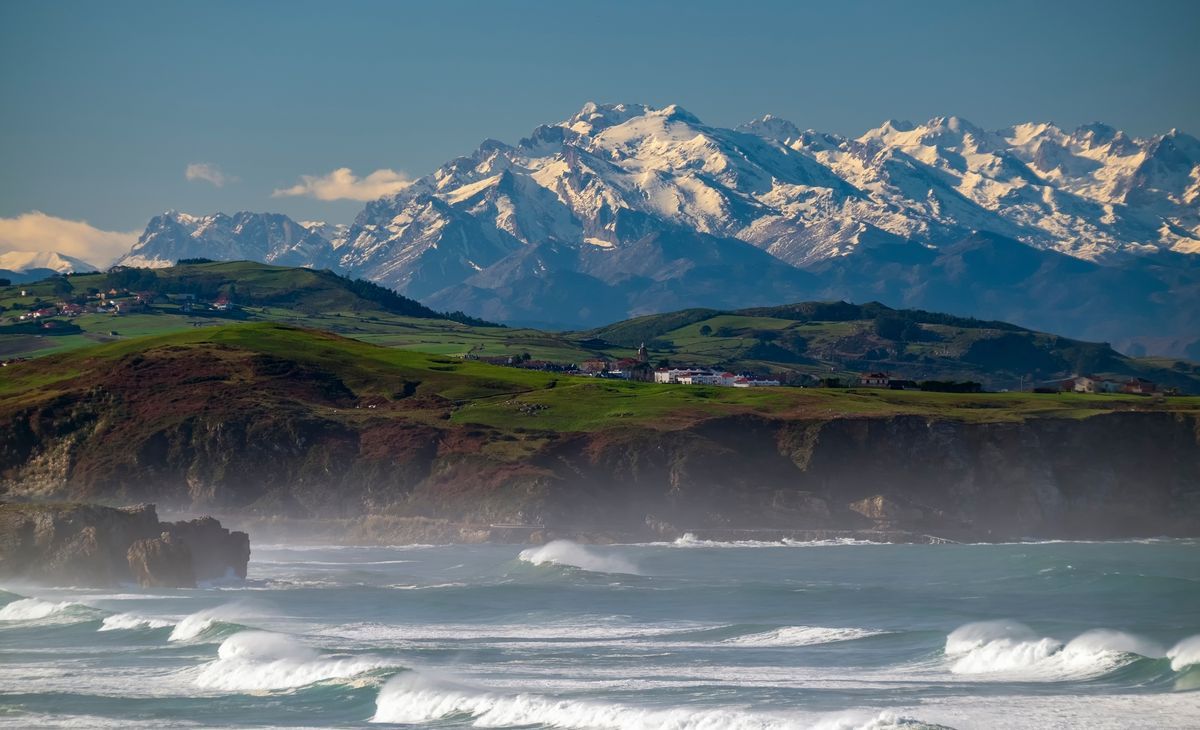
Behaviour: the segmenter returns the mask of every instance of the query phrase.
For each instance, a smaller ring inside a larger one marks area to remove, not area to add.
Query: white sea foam
[[[1175,671],[1181,671],[1190,666],[1200,665],[1200,634],[1183,639],[1176,644],[1165,654],[1171,661],[1171,668]]]
[[[556,540],[539,547],[523,550],[519,555],[520,560],[537,565],[551,564],[582,569],[591,572],[639,575],[637,567],[627,560],[615,555],[603,555],[591,549],[567,540]]]
[[[853,538],[836,538],[821,540],[804,541],[785,538],[771,541],[757,540],[723,541],[700,539],[692,533],[686,533],[672,542],[647,543],[647,546],[687,548],[734,548],[821,547],[858,545],[879,545],[886,544]]]
[[[173,622],[167,620],[147,617],[126,613],[119,613],[106,617],[97,631],[135,630],[144,629],[157,629],[173,626]]]
[[[556,645],[591,646],[642,642],[650,639],[670,636],[682,632],[698,631],[722,628],[721,625],[692,622],[659,622],[652,624],[630,624],[600,616],[587,620],[524,624],[404,624],[359,623],[336,626],[320,632],[324,635],[357,641],[400,644],[453,641],[468,641],[492,644],[535,646],[552,643]]]
[[[83,606],[71,601],[56,602],[47,601],[35,598],[22,598],[7,604],[0,609],[0,621],[33,621],[45,619],[59,615],[71,608]]]
[[[89,593],[84,596],[89,602],[116,601],[123,601],[134,600],[138,601],[155,600],[167,600],[175,598],[175,596],[137,593]]]
[[[254,561],[258,564],[267,565],[310,566],[344,567],[403,564],[413,563],[418,561],[412,560],[388,560],[366,561],[321,561],[299,560],[265,560],[262,559]]]
[[[355,655],[324,655],[286,635],[260,631],[243,631],[229,637],[219,646],[218,659],[201,667],[194,683],[201,688],[234,691],[250,691],[294,688],[332,679],[351,678],[373,670],[396,666],[394,662],[379,657]]]
[[[458,588],[467,586],[470,584],[459,582],[446,582],[448,583],[426,584],[422,585],[416,584],[397,584],[385,586],[394,590],[412,590],[416,591],[423,590],[432,590],[450,588]]]
[[[854,640],[889,633],[884,631],[858,628],[832,628],[805,626],[790,626],[764,632],[728,638],[722,643],[756,647],[783,647],[815,645]]]
[[[140,720],[127,717],[107,717],[95,715],[77,714],[24,713],[14,712],[0,715],[0,728],[8,727],[25,729],[35,727],[43,729],[58,728],[73,730],[97,730],[103,728],[148,728],[152,730],[162,730],[166,728],[195,728],[203,726],[188,720],[166,720],[159,718],[148,720]]]
[[[971,675],[998,675],[1002,677],[1038,681],[1053,681],[1093,677],[1109,673],[1142,657],[1164,657],[1163,648],[1149,640],[1119,631],[1100,629],[1088,631],[1065,644],[1057,639],[1037,636],[1028,626],[1012,621],[989,621],[968,624],[957,629],[946,638],[945,655],[952,660],[950,668],[953,673]]]
[[[732,707],[699,707],[651,708],[612,703],[566,699],[528,693],[504,694],[438,681],[413,673],[407,673],[391,679],[381,690],[373,722],[417,725],[452,716],[469,715],[472,726],[489,728],[539,726],[563,728],[611,728],[619,730],[777,730],[809,729],[830,730],[875,730],[918,725],[915,721],[888,713],[868,712],[848,712],[831,715],[803,717],[755,713]]]
[[[444,547],[448,545],[441,545],[418,543],[402,545],[381,545],[377,546],[365,545],[355,545],[333,544],[324,545],[316,544],[299,544],[271,543],[257,546],[255,550],[259,553],[276,552],[315,552],[338,551],[389,550],[423,550]]]

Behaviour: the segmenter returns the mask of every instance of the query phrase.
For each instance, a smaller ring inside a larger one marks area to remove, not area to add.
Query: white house
[[[758,379],[741,377],[736,379],[732,383],[733,387],[741,388],[762,387],[777,387],[781,386],[780,380]]]
[[[1073,378],[1073,391],[1081,393],[1118,393],[1122,391],[1123,384],[1119,382],[1093,376],[1077,376]]]
[[[654,382],[659,383],[680,384],[682,378],[706,374],[707,371],[692,369],[669,368],[656,370],[654,374]]]
[[[781,381],[749,378],[729,372],[720,372],[708,369],[676,369],[660,369],[655,372],[655,382],[686,385],[705,385],[727,387],[754,387],[779,386]]]

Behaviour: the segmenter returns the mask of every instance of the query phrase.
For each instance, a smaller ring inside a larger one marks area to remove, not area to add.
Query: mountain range
[[[592,326],[635,315],[692,307],[733,308],[818,298],[868,300],[1004,320],[1083,338],[1108,341],[1127,351],[1200,356],[1200,146],[1200,141],[1176,131],[1142,140],[1098,123],[1067,132],[1049,124],[1024,124],[990,132],[957,117],[939,117],[921,125],[891,121],[855,139],[811,131],[771,116],[731,129],[709,126],[677,106],[588,105],[564,122],[539,127],[514,145],[487,139],[474,153],[450,161],[395,195],[369,202],[349,227],[305,222],[270,213],[156,216],[121,264],[160,267],[181,258],[243,259],[330,269],[383,284],[438,309],[459,310],[494,321],[566,328]]]

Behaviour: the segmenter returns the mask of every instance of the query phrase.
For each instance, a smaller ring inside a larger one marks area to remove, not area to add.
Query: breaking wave
[[[245,627],[236,621],[252,617],[257,614],[243,605],[234,603],[199,611],[187,616],[176,624],[168,639],[173,642],[220,638]]]
[[[744,635],[727,639],[721,643],[757,647],[791,647],[815,645],[855,640],[888,633],[884,631],[855,628],[833,628],[802,626],[791,626],[764,632]]]
[[[105,617],[101,625],[97,630],[102,632],[107,631],[128,630],[159,629],[174,626],[173,622],[167,620],[147,617],[126,613],[120,613]]]
[[[950,671],[956,674],[973,675],[993,674],[1033,681],[1053,681],[1090,678],[1105,675],[1144,658],[1161,658],[1166,655],[1161,646],[1149,640],[1119,631],[1100,629],[1088,631],[1066,643],[1050,637],[1040,637],[1027,626],[1012,621],[988,621],[964,625],[948,635],[944,654],[951,660]]]
[[[1166,652],[1166,657],[1170,659],[1172,671],[1180,672],[1191,666],[1200,665],[1200,634],[1181,640]]]
[[[418,725],[456,716],[470,716],[472,726],[494,728],[540,726],[548,727],[629,730],[790,730],[810,729],[831,730],[876,730],[929,727],[914,720],[887,713],[844,713],[800,719],[790,716],[759,714],[736,708],[681,707],[669,709],[644,708],[612,703],[573,700],[526,693],[506,695],[432,680],[414,673],[407,673],[391,679],[381,690],[372,722]]]
[[[324,655],[286,635],[260,631],[242,631],[224,640],[218,649],[218,659],[201,666],[194,683],[201,688],[234,691],[253,691],[296,688],[332,679],[346,679],[379,669],[397,667],[395,663],[379,657],[359,655]]]
[[[48,619],[59,620],[74,618],[80,621],[88,620],[93,609],[78,603],[69,601],[53,602],[35,598],[20,598],[3,606],[0,610],[0,621],[12,622],[27,621],[39,621]]]
[[[518,556],[520,560],[538,566],[549,564],[575,568],[591,572],[638,575],[638,568],[630,562],[617,556],[599,554],[588,548],[567,540],[556,540],[539,547],[523,550]]]

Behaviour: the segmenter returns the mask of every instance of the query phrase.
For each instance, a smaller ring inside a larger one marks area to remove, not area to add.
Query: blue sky
[[[539,124],[567,118],[588,100],[680,104],[711,124],[733,125],[768,112],[818,130],[857,135],[889,118],[921,120],[954,113],[989,128],[1038,119],[1071,126],[1100,119],[1139,136],[1177,128],[1200,133],[1200,2],[846,2],[428,2],[69,2],[6,0],[0,9],[0,251],[37,245],[37,235],[75,236],[85,231],[30,218],[30,211],[107,231],[136,232],[152,214],[171,208],[191,212],[275,210],[301,218],[348,222],[362,206],[360,201],[271,194],[346,167],[360,178],[377,171],[374,190],[385,189],[394,176],[419,176],[490,137],[513,142]],[[350,188],[330,184],[326,196]]]

